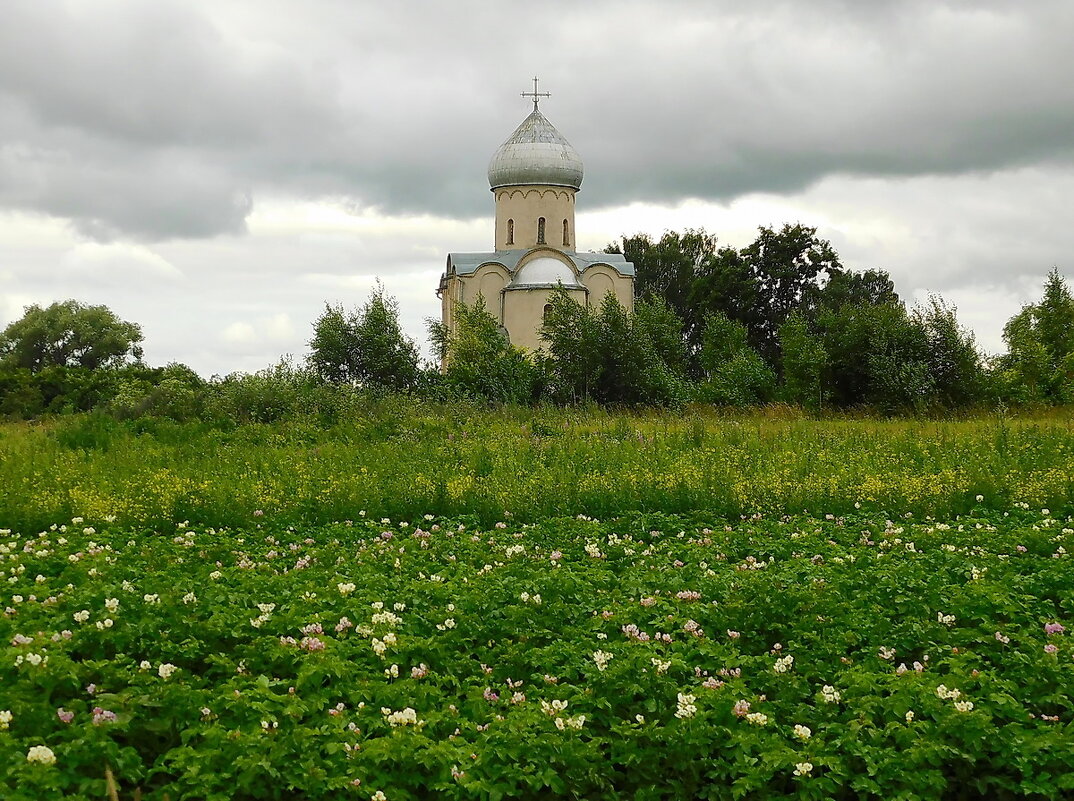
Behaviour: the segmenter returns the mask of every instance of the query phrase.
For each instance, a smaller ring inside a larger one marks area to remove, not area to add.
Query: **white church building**
[[[538,94],[536,78],[533,92],[522,94],[533,99],[533,110],[494,154],[488,167],[488,180],[495,197],[495,232],[493,252],[448,253],[446,268],[437,293],[442,303],[442,319],[449,332],[453,330],[455,305],[461,302],[472,305],[483,295],[486,309],[501,322],[512,344],[531,351],[542,347],[539,332],[553,289],[560,285],[580,304],[598,306],[610,291],[630,313],[634,307],[634,266],[620,254],[576,251],[575,202],[584,176],[580,155],[538,109],[539,99],[548,93]]]

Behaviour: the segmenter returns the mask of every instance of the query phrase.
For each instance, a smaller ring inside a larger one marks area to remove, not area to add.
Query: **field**
[[[523,798],[1065,798],[1074,791],[1071,712],[1074,521],[1069,518],[1074,430],[1065,419],[945,422],[812,421],[789,415],[722,420],[711,416],[505,411],[484,422],[476,411],[384,407],[343,425],[247,426],[224,431],[162,423],[122,425],[94,417],[0,428],[0,565],[6,577],[0,626],[0,797],[15,800],[109,797],[108,770],[122,799]]]

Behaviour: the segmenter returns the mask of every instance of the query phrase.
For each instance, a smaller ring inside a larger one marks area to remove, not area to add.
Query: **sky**
[[[541,77],[542,111],[579,152],[586,166],[576,220],[578,249],[596,251],[625,235],[703,228],[735,248],[751,243],[759,227],[801,222],[832,243],[847,269],[886,269],[908,305],[940,293],[989,354],[1003,351],[1002,324],[1025,304],[1037,301],[1049,269],[1074,279],[1074,6],[1069,0],[769,0],[544,0],[398,0],[4,0],[0,5],[0,327],[20,318],[26,306],[70,299],[108,307],[142,326],[147,363],[183,362],[206,376],[256,370],[307,354],[312,325],[326,303],[361,306],[378,278],[397,300],[404,329],[427,350],[425,319],[440,315],[435,292],[448,252],[492,250],[494,207],[486,176],[489,158],[533,107],[519,95]]]

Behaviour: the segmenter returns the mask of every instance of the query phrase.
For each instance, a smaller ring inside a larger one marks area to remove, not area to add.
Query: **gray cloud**
[[[479,2],[392,4],[369,2],[104,2],[73,4],[50,0],[13,0],[0,8],[0,207],[35,211],[69,220],[84,236],[155,241],[242,232],[252,203],[265,193],[342,197],[360,206],[473,219],[491,208],[483,173],[489,157],[527,111],[518,93],[538,70],[554,96],[543,107],[587,162],[583,201],[592,208],[632,201],[677,202],[690,197],[725,200],[755,191],[794,192],[832,174],[895,176],[977,173],[1023,165],[1069,163],[1074,153],[1074,61],[1066,35],[1074,26],[1074,6],[1061,0],[1016,5],[997,2],[787,2],[757,6],[728,2],[548,2],[538,12],[529,5]]]

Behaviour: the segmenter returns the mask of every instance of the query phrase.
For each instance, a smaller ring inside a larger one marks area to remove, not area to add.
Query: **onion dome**
[[[577,277],[573,270],[562,261],[553,257],[543,256],[527,261],[515,274],[507,289],[512,289],[536,287],[547,287],[561,285],[569,289],[581,289],[582,285],[578,281]]]
[[[523,185],[541,185],[562,186],[579,190],[583,175],[583,166],[580,156],[551,123],[536,108],[494,154],[489,165],[488,178],[492,189],[508,186]]]

